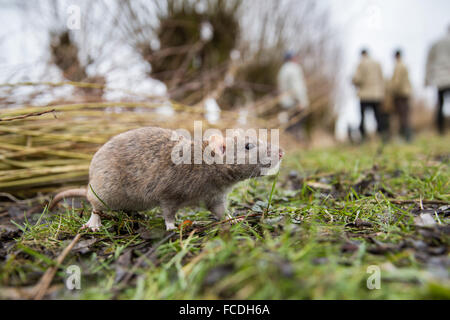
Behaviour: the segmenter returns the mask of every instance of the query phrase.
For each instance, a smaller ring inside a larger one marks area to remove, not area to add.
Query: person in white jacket
[[[279,92],[281,95],[280,103],[284,109],[288,109],[297,107],[300,109],[304,109],[308,107],[309,103],[303,70],[297,60],[297,57],[292,53],[289,52],[285,54],[285,61],[279,71],[277,80]]]
[[[432,46],[428,54],[426,73],[425,85],[437,87],[438,91],[439,102],[436,120],[438,129],[441,134],[445,134],[444,101],[445,97],[450,95],[450,27],[449,25],[447,35],[446,35]]]
[[[305,109],[309,107],[309,102],[304,75],[302,68],[298,62],[297,56],[290,52],[286,52],[284,59],[284,63],[280,69],[277,76],[278,89],[280,96],[280,103],[283,110],[279,114],[278,116],[280,123],[284,124],[289,122],[289,114],[294,115],[295,111],[300,112],[304,111]],[[294,124],[291,129],[287,131],[292,131],[302,124]]]

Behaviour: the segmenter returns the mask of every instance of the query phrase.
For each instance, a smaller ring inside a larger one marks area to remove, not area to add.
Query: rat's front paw
[[[100,230],[100,228],[102,225],[100,216],[98,214],[92,213],[90,218],[87,223],[83,225],[81,229],[85,229],[88,228],[92,231],[95,232]]]
[[[171,231],[176,230],[176,226],[175,226],[174,222],[167,222],[165,223],[166,227],[166,231]]]

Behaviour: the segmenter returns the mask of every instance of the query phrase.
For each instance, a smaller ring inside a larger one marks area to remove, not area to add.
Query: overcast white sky
[[[342,97],[338,106],[344,115],[338,125],[341,134],[349,122],[356,125],[359,120],[359,114],[357,110],[357,101],[354,90],[350,84],[350,80],[358,62],[360,49],[364,47],[368,48],[372,56],[382,63],[385,76],[391,76],[393,67],[393,52],[396,48],[400,48],[404,51],[405,61],[410,69],[411,79],[418,95],[426,97],[432,105],[434,98],[434,90],[425,90],[423,86],[426,57],[430,45],[445,33],[450,23],[450,0],[320,0],[320,4],[331,7],[332,18],[336,31],[335,35],[339,38],[344,52],[342,64]],[[0,33],[0,74],[3,68],[10,70],[12,65],[17,66],[23,64],[32,66],[45,54],[46,36],[39,36],[36,30],[24,29],[20,22],[18,11],[5,9],[0,0],[0,17],[3,27]],[[32,76],[32,72],[26,72]]]

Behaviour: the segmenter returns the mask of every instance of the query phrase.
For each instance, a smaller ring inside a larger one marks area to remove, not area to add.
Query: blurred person
[[[293,52],[286,52],[284,58],[284,62],[278,73],[277,79],[279,94],[281,95],[280,99],[280,103],[283,110],[279,113],[278,118],[281,124],[287,124],[293,117],[305,112],[309,106],[309,102],[304,75],[302,68],[298,62],[298,58]],[[303,116],[301,120],[287,128],[287,131],[297,135],[305,123],[305,116]]]
[[[366,132],[364,124],[365,116],[366,111],[370,108],[374,111],[375,117],[377,124],[377,131],[385,141],[388,139],[388,132],[387,115],[381,110],[384,97],[384,92],[385,88],[383,74],[381,66],[379,63],[370,57],[367,50],[363,49],[361,52],[361,59],[355,74],[352,79],[352,82],[358,90],[358,95],[360,99],[361,122],[359,127],[362,139],[363,141],[366,136]]]
[[[391,82],[391,78],[384,78],[384,98],[381,104],[380,111],[380,120],[384,127],[384,140],[387,141],[389,140],[391,135],[390,128],[390,124],[392,116],[395,111],[394,102],[392,93]]]
[[[426,70],[426,74],[425,85],[437,87],[438,91],[438,106],[436,120],[437,127],[440,134],[445,134],[444,101],[445,95],[450,95],[450,25],[448,28],[447,34],[437,42],[433,44],[428,54]]]
[[[409,77],[409,72],[406,66],[403,62],[402,57],[402,53],[399,49],[395,53],[395,67],[390,86],[391,95],[392,95],[395,112],[399,120],[400,126],[400,134],[406,141],[410,141],[412,134],[410,124],[410,99],[412,91],[411,83]]]

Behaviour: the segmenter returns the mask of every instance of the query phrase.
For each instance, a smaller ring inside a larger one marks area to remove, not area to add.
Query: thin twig
[[[5,118],[0,118],[0,122],[8,121],[19,120],[31,117],[45,115],[43,114],[53,113],[54,117],[56,118],[55,112],[57,111],[55,109],[51,109],[53,110],[49,110],[40,112],[35,112],[23,115],[13,117]]]
[[[0,192],[0,197],[4,197],[7,198],[12,201],[18,204],[28,204],[34,200],[36,199],[32,199],[20,200],[15,197],[11,194],[3,192]]]

